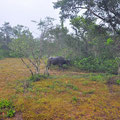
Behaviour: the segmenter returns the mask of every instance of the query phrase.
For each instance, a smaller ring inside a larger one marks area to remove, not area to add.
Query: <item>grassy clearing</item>
[[[17,119],[26,120],[119,120],[120,118],[120,86],[116,84],[112,85],[112,93],[110,92],[109,87],[106,83],[106,82],[108,75],[102,74],[97,74],[77,72],[68,71],[68,70],[63,71],[51,70],[50,72],[51,76],[47,79],[43,79],[39,81],[34,82],[26,81],[29,77],[30,76],[29,72],[23,65],[19,59],[6,59],[0,61],[0,99],[6,99],[12,101],[15,111],[16,112],[14,117],[10,118],[6,117],[6,120],[19,120]],[[4,118],[3,117],[4,112],[0,112],[0,120]],[[42,72],[45,70],[41,71]]]

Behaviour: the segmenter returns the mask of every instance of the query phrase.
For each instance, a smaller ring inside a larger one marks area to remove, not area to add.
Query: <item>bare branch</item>
[[[29,70],[30,71],[32,76],[33,76],[33,73],[28,64],[26,64],[23,58],[20,58],[23,63],[24,65],[25,63],[25,65]]]

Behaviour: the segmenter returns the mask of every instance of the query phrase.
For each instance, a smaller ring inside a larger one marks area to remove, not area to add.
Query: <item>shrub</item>
[[[48,76],[46,75],[34,74],[36,75],[31,76],[29,80],[34,82],[37,81],[48,78]]]
[[[120,84],[120,80],[117,80],[116,82],[119,86]]]
[[[0,113],[4,115],[5,113],[5,116],[9,117],[13,117],[15,114],[14,106],[11,104],[13,103],[7,100],[3,99],[4,100],[0,100]],[[1,117],[3,117],[2,115]]]
[[[71,99],[75,102],[79,101],[78,100],[75,96]]]
[[[15,113],[15,110],[11,109],[7,112],[7,117],[13,117]]]
[[[1,100],[0,103],[0,109],[6,108],[10,108],[11,104],[10,101],[6,100]]]
[[[98,60],[93,58],[94,57],[90,57],[86,58],[83,58],[75,61],[74,64],[74,65],[82,70],[93,71],[93,72],[97,71],[99,64],[98,65]]]
[[[117,74],[118,64],[117,66],[116,60],[110,59],[112,60],[106,60],[104,61],[102,66],[103,66],[102,70],[100,71],[104,70],[106,72],[113,74]]]
[[[2,59],[6,57],[9,57],[9,51],[7,50],[0,49],[0,59]]]
[[[91,56],[91,57],[84,58],[75,60],[73,64],[75,64],[73,65],[82,70],[84,70],[94,72],[105,72],[113,74],[117,74],[117,65],[118,67],[116,60],[114,59],[109,59],[111,60],[106,59],[104,60],[97,58],[95,58]]]

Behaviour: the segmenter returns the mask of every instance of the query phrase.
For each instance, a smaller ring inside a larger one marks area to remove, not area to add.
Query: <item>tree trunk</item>
[[[44,75],[48,75],[49,77],[48,67],[46,66],[44,73]]]
[[[26,64],[26,62],[22,59],[24,58],[20,58],[23,63],[28,69],[33,77],[33,75],[34,75],[32,70],[30,68],[28,64]]]

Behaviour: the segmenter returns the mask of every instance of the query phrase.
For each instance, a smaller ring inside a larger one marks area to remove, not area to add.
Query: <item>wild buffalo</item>
[[[50,66],[53,65],[58,65],[60,69],[60,66],[62,68],[64,64],[69,65],[70,64],[70,60],[67,60],[63,57],[60,56],[56,57],[50,57],[48,60],[47,64],[48,70]]]

